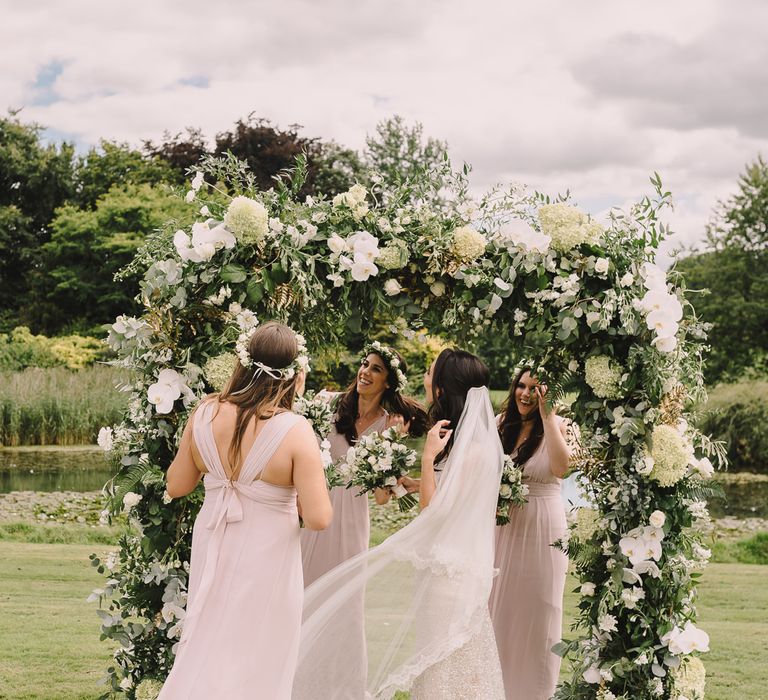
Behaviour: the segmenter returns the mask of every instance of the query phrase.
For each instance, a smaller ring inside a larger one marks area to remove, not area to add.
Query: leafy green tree
[[[70,204],[60,207],[51,225],[51,240],[42,247],[41,266],[34,277],[32,297],[25,314],[33,330],[53,334],[65,331],[95,331],[96,327],[113,320],[116,315],[136,311],[135,295],[138,289],[138,280],[130,279],[117,283],[113,279],[116,272],[129,263],[148,234],[159,228],[170,219],[185,223],[195,212],[179,198],[163,187],[146,184],[131,184],[113,188],[97,200],[94,209],[82,209]]]
[[[24,123],[12,112],[7,118],[0,118],[0,330],[8,330],[17,324],[19,303],[26,297],[29,271],[36,265],[39,246],[49,239],[48,226],[55,209],[70,197],[73,191],[73,147],[69,144],[44,144],[41,139],[42,126],[32,123]]]
[[[708,291],[691,297],[695,310],[702,319],[712,324],[709,339],[711,349],[706,370],[707,382],[730,381],[752,368],[764,366],[768,355],[768,165],[759,157],[755,162],[749,165],[740,179],[738,192],[728,200],[719,203],[712,222],[707,229],[707,250],[680,260],[676,266],[685,276],[687,286]]]
[[[397,115],[377,123],[375,134],[367,136],[366,143],[365,162],[372,169],[382,174],[387,185],[392,187],[398,182],[414,176],[420,171],[439,169],[448,158],[448,143],[428,136],[425,140],[422,123],[416,123],[410,127],[401,116]]]
[[[95,206],[98,199],[107,193],[112,187],[143,184],[176,183],[178,178],[172,167],[165,160],[153,155],[145,154],[126,143],[102,140],[98,147],[91,148],[86,155],[79,158],[76,164],[74,177],[75,189],[72,203],[85,208],[91,208]]]

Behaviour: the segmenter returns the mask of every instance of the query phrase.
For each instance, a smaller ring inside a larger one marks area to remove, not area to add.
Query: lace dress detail
[[[414,684],[411,696],[412,700],[504,700],[504,691],[497,648],[490,616],[486,614],[479,633],[446,659],[432,666],[419,677]]]
[[[498,651],[490,614],[484,609],[480,629],[475,635],[447,658],[431,666],[415,681],[411,695],[412,700],[504,700],[505,696]],[[434,466],[438,489],[446,461],[445,459]]]

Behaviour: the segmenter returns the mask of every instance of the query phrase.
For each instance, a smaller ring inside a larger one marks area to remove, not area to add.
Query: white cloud
[[[688,243],[700,238],[713,204],[732,190],[742,167],[768,145],[762,67],[768,60],[765,37],[766,11],[757,0],[745,0],[736,8],[722,0],[649,1],[640,8],[612,2],[519,4],[487,0],[474,3],[394,0],[379,2],[285,0],[280,3],[205,2],[161,3],[138,0],[126,7],[92,0],[71,0],[67,3],[15,3],[4,11],[0,34],[0,94],[6,107],[24,107],[22,115],[89,144],[104,136],[136,143],[197,125],[211,138],[251,112],[280,124],[303,123],[306,133],[360,148],[378,120],[396,113],[424,123],[426,133],[449,141],[454,158],[474,164],[473,184],[478,190],[500,180],[522,181],[551,193],[570,188],[578,202],[596,213],[613,203],[622,204],[649,192],[648,175],[657,170],[680,201],[669,222]],[[63,69],[46,90],[46,104],[35,104],[35,83],[42,70],[59,62]]]

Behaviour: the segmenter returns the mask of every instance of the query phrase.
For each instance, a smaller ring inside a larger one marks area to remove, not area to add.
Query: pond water
[[[13,449],[0,449],[0,493],[8,493],[12,491],[68,491],[83,492],[100,490],[113,474],[105,461],[103,452],[99,449],[86,446],[77,448]]]
[[[112,472],[106,465],[102,450],[87,446],[78,448],[0,449],[0,494],[15,491],[68,491],[83,492],[100,490],[112,476]],[[742,483],[736,482],[722,483],[727,500],[712,500],[709,504],[712,517],[768,517],[768,481]],[[569,479],[564,483],[563,494],[564,501],[577,505],[581,505],[573,480]]]

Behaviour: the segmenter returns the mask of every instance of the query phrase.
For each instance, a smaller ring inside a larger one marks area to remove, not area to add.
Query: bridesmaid
[[[515,377],[499,421],[499,432],[505,453],[513,456],[524,471],[523,481],[529,485],[528,504],[512,510],[509,524],[496,528],[496,552],[495,565],[500,571],[491,593],[490,606],[503,673],[507,700],[546,700],[553,695],[559,675],[560,658],[550,650],[561,638],[563,592],[568,563],[566,555],[550,545],[567,533],[564,505],[560,495],[561,481],[568,469],[569,449],[566,442],[565,421],[545,405],[546,389],[530,373],[530,367],[523,367]]]
[[[349,448],[364,434],[383,430],[393,425],[399,425],[415,436],[424,434],[426,426],[426,412],[418,403],[401,395],[406,383],[406,363],[397,351],[375,341],[364,348],[362,361],[354,381],[344,393],[334,395],[336,410],[329,438],[331,457],[335,463],[344,458]],[[334,522],[323,532],[301,531],[302,558],[305,586],[309,586],[312,582],[344,561],[369,548],[370,522],[368,500],[366,496],[358,496],[354,490],[338,487],[331,490],[331,501],[334,511]],[[385,504],[391,498],[388,491],[378,490],[374,495],[378,504]],[[402,482],[413,490],[415,482],[406,477]]]
[[[299,344],[291,328],[271,321],[256,328],[248,341],[247,350],[222,393],[203,400],[187,423],[178,452],[167,472],[168,494],[176,499],[193,491],[204,473],[205,500],[194,523],[187,609],[174,665],[158,700],[225,698],[232,700],[260,697],[281,700],[290,699],[298,651],[303,595],[297,495],[307,529],[326,529],[332,516],[319,449],[310,423],[291,411],[296,388],[304,382],[304,357],[299,356]]]

